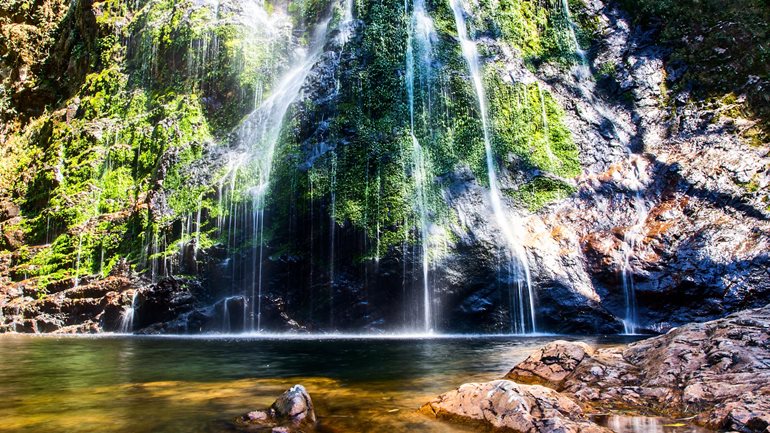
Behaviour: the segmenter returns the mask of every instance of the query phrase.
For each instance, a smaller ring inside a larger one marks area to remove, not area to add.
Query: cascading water
[[[486,98],[481,75],[478,52],[475,42],[469,38],[465,16],[465,10],[461,0],[449,0],[453,12],[463,56],[467,62],[471,76],[475,93],[478,101],[482,125],[489,185],[490,199],[497,224],[503,234],[513,260],[517,261],[524,276],[523,282],[526,286],[526,296],[519,300],[519,304],[529,306],[523,310],[527,318],[521,317],[513,322],[527,323],[519,332],[536,332],[536,321],[530,273],[526,251],[519,240],[522,236],[517,236],[516,230],[520,230],[521,223],[516,217],[511,217],[513,224],[510,224],[502,205],[491,142],[487,105]],[[516,297],[520,291],[525,296],[524,291],[519,286],[516,290]],[[511,310],[511,315],[518,314]],[[516,285],[521,285],[518,280]]]
[[[578,79],[584,79],[590,76],[590,69],[586,51],[581,48],[575,30],[578,26],[573,20],[569,6],[569,0],[561,0],[561,3],[564,16],[567,21],[567,31],[570,43],[572,49],[578,57],[578,63],[576,71],[576,75]]]
[[[248,116],[236,133],[239,145],[238,153],[231,161],[225,177],[221,182],[219,198],[219,209],[229,209],[227,220],[219,218],[219,230],[228,232],[228,243],[230,247],[236,246],[238,230],[247,230],[256,249],[252,256],[252,265],[250,282],[244,288],[244,297],[248,297],[248,307],[244,307],[244,327],[253,331],[261,331],[261,324],[264,275],[264,242],[266,197],[270,186],[273,158],[285,116],[289,107],[297,98],[308,74],[319,58],[325,41],[329,19],[326,19],[316,26],[310,45],[307,49],[299,49],[291,68],[282,75],[273,88],[271,94]],[[244,195],[247,202],[251,203],[250,209],[238,201],[241,197],[236,196],[238,188],[246,189]],[[233,279],[237,276],[233,261]],[[224,187],[225,183],[229,183],[229,192]],[[239,226],[239,218],[243,219]]]
[[[415,38],[422,55],[419,57],[423,71],[429,71],[432,53],[431,52],[432,39],[435,33],[433,27],[432,20],[427,16],[423,0],[415,0],[408,30],[406,60],[406,82],[410,121],[410,133],[412,145],[412,169],[416,195],[416,205],[420,235],[423,295],[423,328],[425,332],[431,332],[433,328],[433,299],[429,280],[430,252],[429,225],[427,203],[428,176],[424,151],[415,133]],[[425,72],[426,82],[430,81],[429,72]],[[408,8],[405,2],[405,10]]]
[[[642,169],[635,163],[635,176],[632,187],[634,190],[633,204],[636,218],[634,224],[625,231],[622,249],[623,257],[622,278],[622,283],[625,303],[624,334],[632,335],[637,333],[638,323],[636,292],[633,276],[633,272],[630,261],[635,249],[643,239],[646,234],[645,226],[649,211],[641,192],[643,186],[642,177]]]
[[[139,291],[135,290],[132,296],[132,300],[130,305],[125,307],[121,315],[121,321],[119,329],[121,333],[129,333],[133,332],[136,307],[137,300]]]

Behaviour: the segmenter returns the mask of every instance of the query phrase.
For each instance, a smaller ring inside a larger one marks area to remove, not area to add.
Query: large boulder
[[[631,410],[646,414],[692,417],[699,423],[715,429],[728,429],[748,433],[770,432],[770,305],[763,308],[743,311],[715,321],[688,325],[675,329],[664,335],[634,343],[624,347],[593,349],[582,343],[554,342],[537,351],[509,372],[507,379],[550,386],[588,407],[604,410],[611,409]]]
[[[250,412],[236,419],[234,424],[241,428],[249,430],[279,432],[291,432],[298,431],[303,427],[315,425],[317,421],[311,397],[302,385],[294,385],[277,398],[270,408]]]
[[[420,412],[439,418],[463,423],[478,424],[499,429],[505,429],[523,433],[552,432],[571,433],[609,433],[610,431],[591,422],[586,419],[580,406],[569,398],[551,389],[537,385],[522,385],[506,380],[497,380],[492,382],[464,384],[457,389],[441,395],[421,408]]]

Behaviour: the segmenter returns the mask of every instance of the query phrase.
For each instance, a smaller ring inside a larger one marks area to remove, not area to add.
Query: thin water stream
[[[465,18],[466,9],[463,4],[463,0],[449,0],[454,16],[462,52],[468,66],[478,103],[482,126],[489,185],[490,199],[494,216],[498,226],[504,237],[509,251],[514,256],[510,259],[517,263],[511,268],[518,269],[523,275],[523,279],[516,275],[516,288],[511,288],[518,298],[517,305],[527,305],[525,312],[512,319],[514,326],[513,332],[520,333],[537,332],[534,295],[532,289],[529,265],[526,251],[521,241],[523,237],[521,233],[523,223],[517,216],[504,212],[500,189],[497,176],[495,158],[493,153],[486,95],[482,79],[478,50],[474,41],[470,39]],[[510,314],[514,315],[513,308]],[[522,284],[527,284],[522,289]]]
[[[415,57],[419,60],[420,71],[428,71],[423,74],[428,77],[425,81],[430,81],[431,47],[431,39],[435,34],[432,21],[426,14],[424,0],[416,0],[413,4],[413,10],[409,22],[406,57],[406,83],[409,107],[410,132],[412,144],[412,171],[416,192],[415,206],[417,211],[421,248],[422,281],[423,289],[423,329],[427,332],[432,330],[434,321],[432,304],[433,300],[429,278],[430,256],[429,221],[427,205],[428,172],[426,168],[426,158],[425,153],[416,135],[415,126]],[[415,44],[418,51],[420,55],[416,55]],[[405,2],[405,10],[408,8]]]

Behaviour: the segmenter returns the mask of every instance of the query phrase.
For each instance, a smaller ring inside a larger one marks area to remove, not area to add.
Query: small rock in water
[[[306,389],[301,385],[294,385],[277,398],[270,408],[262,410],[251,411],[235,420],[235,425],[249,430],[268,431],[275,433],[286,433],[295,432],[302,427],[315,425],[316,421],[312,400]]]
[[[294,423],[302,423],[304,422],[315,423],[316,420],[312,401],[305,388],[301,385],[295,385],[279,397],[273,404],[271,408],[278,417],[290,420]]]

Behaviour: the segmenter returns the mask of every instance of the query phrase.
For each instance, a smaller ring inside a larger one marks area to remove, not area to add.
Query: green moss
[[[555,179],[544,177],[536,177],[516,190],[509,190],[503,191],[516,200],[525,204],[530,211],[536,212],[552,201],[564,199],[575,192],[575,188],[561,181]]]
[[[568,3],[573,23],[570,22],[561,0],[532,1],[524,0],[485,0],[478,3],[473,12],[474,27],[480,32],[490,32],[515,48],[529,64],[538,64],[544,62],[550,62],[565,65],[571,65],[581,61],[577,53],[580,48],[590,46],[598,29],[598,18],[586,12],[586,7],[582,0],[573,0]]]
[[[203,248],[219,241],[210,219],[226,216],[229,211],[213,203],[211,182],[218,177],[201,168],[213,139],[223,141],[251,109],[271,93],[275,81],[289,66],[296,44],[285,42],[293,36],[305,43],[318,18],[332,13],[332,27],[340,20],[340,8],[327,0],[307,0],[289,3],[289,18],[273,32],[244,26],[224,14],[215,18],[211,8],[196,6],[195,1],[150,0],[139,11],[122,1],[110,0],[96,4],[99,9],[98,59],[77,91],[79,107],[47,113],[14,141],[20,143],[19,165],[3,160],[3,181],[18,176],[11,188],[24,209],[22,227],[30,242],[49,245],[23,263],[51,281],[91,273],[105,274],[123,257],[140,266],[148,256],[159,258],[178,252],[179,244],[195,238]],[[411,133],[417,137],[425,153],[427,214],[436,225],[451,220],[451,213],[441,196],[440,180],[466,165],[483,185],[487,180],[483,134],[478,103],[455,34],[455,24],[446,1],[428,1],[438,33],[431,72],[418,70],[415,84],[416,118],[411,131],[405,87],[406,16],[403,2],[392,0],[357,0],[355,8],[364,33],[348,42],[343,62],[334,78],[341,84],[334,104],[321,102],[290,110],[276,153],[271,189],[268,198],[272,218],[261,241],[277,252],[303,253],[294,244],[273,244],[292,231],[291,223],[311,210],[333,213],[336,226],[353,227],[372,241],[362,257],[379,257],[419,238],[414,229],[417,214]],[[485,75],[495,159],[507,170],[536,169],[563,177],[574,177],[579,170],[577,150],[563,121],[563,112],[549,93],[534,86],[504,84],[493,64]],[[474,29],[502,37],[534,63],[543,61],[574,62],[574,47],[569,47],[558,2],[501,1],[480,3]],[[517,196],[523,201],[540,204],[565,194],[565,187],[535,180]],[[240,190],[233,192],[238,209],[247,209],[250,171],[245,169],[237,180]],[[202,234],[180,233],[179,222],[201,210],[204,214]],[[323,143],[326,151],[307,167],[308,150]],[[253,237],[232,248],[236,252],[255,247]],[[74,98],[62,102],[59,108],[78,105]],[[83,43],[81,55],[91,58],[90,47]],[[327,130],[316,137],[312,134],[322,123]],[[264,5],[267,15],[274,12],[270,1]],[[575,12],[580,28],[589,28]],[[150,213],[150,198],[166,198],[154,203]]]
[[[617,65],[612,62],[606,62],[599,67],[596,74],[600,77],[605,76],[613,78],[617,75]]]
[[[505,83],[494,69],[490,68],[485,77],[489,94],[493,133],[493,146],[496,154],[520,163],[520,168],[529,169],[533,168],[564,177],[576,177],[580,172],[579,153],[570,133],[563,120],[564,112],[546,89],[541,88],[539,84],[524,85],[519,83],[512,85]]]

